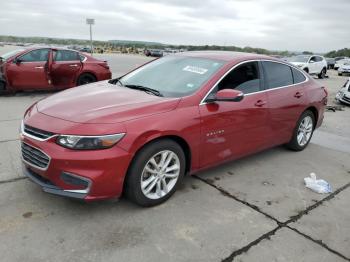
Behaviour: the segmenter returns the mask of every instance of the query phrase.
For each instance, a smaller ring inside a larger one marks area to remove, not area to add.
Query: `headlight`
[[[119,134],[108,135],[100,136],[87,136],[65,135],[61,135],[57,137],[56,142],[58,144],[64,147],[77,150],[91,150],[104,149],[109,148],[113,146],[124,137],[125,133],[121,133]]]

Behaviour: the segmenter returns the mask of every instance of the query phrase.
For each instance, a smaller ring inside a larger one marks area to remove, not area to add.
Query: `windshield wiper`
[[[128,84],[124,85],[125,87],[133,89],[140,90],[147,92],[149,92],[157,96],[163,97],[163,96],[158,90],[147,87],[140,85],[135,85]]]
[[[120,79],[121,78],[114,78],[116,79],[112,79],[108,81],[108,83],[113,84],[114,84],[114,85],[118,83],[122,86],[124,86]]]

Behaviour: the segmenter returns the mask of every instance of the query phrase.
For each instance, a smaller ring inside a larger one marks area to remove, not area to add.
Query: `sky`
[[[93,39],[98,40],[109,40],[113,39],[126,40],[152,41],[170,44],[214,45],[226,45],[259,47],[274,50],[326,52],[350,46],[350,0],[201,0],[86,0],[82,1],[66,0],[0,0],[0,35],[35,36],[66,38],[89,39],[89,29],[86,23],[86,18],[95,18],[96,23],[93,27]]]

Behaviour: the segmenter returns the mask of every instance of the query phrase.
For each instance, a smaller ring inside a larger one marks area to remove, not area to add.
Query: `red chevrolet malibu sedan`
[[[140,67],[120,78],[82,86],[53,95],[32,105],[25,113],[21,129],[22,156],[25,174],[47,192],[59,195],[90,200],[103,199],[120,196],[123,192],[135,203],[145,206],[156,205],[168,199],[175,191],[185,174],[189,174],[269,148],[284,144],[296,151],[303,150],[308,144],[315,128],[321,125],[327,98],[326,89],[297,67],[270,57],[252,54],[225,52],[189,52],[158,59]]]
[[[108,64],[104,61],[96,59],[89,55],[72,50],[42,47],[27,49],[19,49],[5,54],[0,57],[0,94],[5,93],[18,91],[37,90],[64,89],[93,82],[110,79],[111,75]]]

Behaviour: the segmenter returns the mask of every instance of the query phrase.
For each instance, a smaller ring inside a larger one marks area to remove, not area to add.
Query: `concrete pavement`
[[[324,125],[316,132],[308,148],[302,152],[291,152],[281,146],[197,174],[193,177],[187,177],[179,191],[163,205],[152,208],[140,208],[124,199],[90,203],[85,203],[46,194],[40,188],[22,176],[18,136],[18,127],[24,111],[29,105],[51,93],[23,93],[18,95],[0,97],[0,253],[4,261],[177,261],[350,261],[349,245],[350,223],[348,208],[350,197],[350,149],[349,136],[350,110],[326,112]],[[331,183],[334,191],[331,195],[319,195],[305,188],[303,180],[311,171]],[[123,55],[107,56],[115,76],[146,60]],[[330,72],[330,78],[322,81],[330,90],[331,97],[341,87],[346,78],[337,76],[335,72]]]

